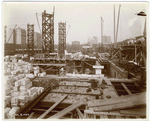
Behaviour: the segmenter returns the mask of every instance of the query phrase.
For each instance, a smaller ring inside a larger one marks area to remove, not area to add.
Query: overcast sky
[[[146,2],[120,2],[122,3],[116,2],[117,3],[109,2],[3,2],[3,10],[2,14],[3,22],[3,28],[5,24],[6,26],[7,24],[7,29],[12,28],[14,28],[15,24],[17,24],[17,27],[21,27],[22,28],[27,29],[27,25],[28,23],[33,24],[34,22],[34,29],[36,32],[40,32],[38,25],[38,23],[36,17],[36,13],[38,13],[38,17],[41,29],[42,29],[42,11],[43,13],[45,9],[47,13],[48,13],[52,14],[53,10],[53,6],[55,6],[54,27],[55,34],[54,37],[55,44],[59,43],[58,42],[58,22],[63,21],[61,22],[66,22],[66,31],[68,31],[69,25],[71,26],[69,32],[67,36],[67,43],[71,43],[73,41],[80,41],[80,43],[85,43],[87,42],[89,37],[97,36],[98,37],[98,41],[101,42],[101,17],[103,18],[104,22],[104,26],[103,35],[110,36],[111,36],[111,41],[113,42],[114,41],[113,37],[114,33],[114,6],[115,4],[116,18],[116,26],[117,24],[117,20],[119,4],[121,4],[120,18],[119,23],[118,37],[118,41],[122,41],[122,40],[141,35],[143,31],[145,17],[142,17],[136,16],[136,13],[143,11],[147,12],[148,3]]]

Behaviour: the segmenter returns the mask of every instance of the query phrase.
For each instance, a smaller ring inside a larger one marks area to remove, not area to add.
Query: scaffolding
[[[45,12],[47,11],[45,9],[44,12],[42,14],[42,33],[43,47],[43,52],[46,53],[54,53],[54,11],[53,14],[49,14]]]

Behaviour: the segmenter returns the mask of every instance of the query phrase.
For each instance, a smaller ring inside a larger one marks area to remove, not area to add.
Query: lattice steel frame
[[[28,55],[29,57],[34,55],[34,24],[30,25],[31,24],[27,24],[27,33],[28,47],[27,45],[28,49]]]
[[[42,33],[43,47],[43,52],[46,53],[53,53],[54,51],[54,11],[53,14],[49,14],[45,12],[47,11],[45,9],[44,12],[42,14]]]
[[[60,22],[59,24],[58,22],[58,28],[59,26],[58,30],[59,29],[58,35],[59,33],[59,48],[58,53],[59,51],[59,57],[62,58],[65,56],[66,44],[66,22],[64,23]]]

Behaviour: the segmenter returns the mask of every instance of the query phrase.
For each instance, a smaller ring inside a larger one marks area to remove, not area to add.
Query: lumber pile
[[[123,109],[132,108],[140,106],[146,105],[146,93],[144,92],[140,93],[130,95],[124,96],[123,96],[113,99],[99,101],[95,101],[93,104],[89,104],[88,106],[94,108],[92,109],[96,112],[107,111],[111,111]]]

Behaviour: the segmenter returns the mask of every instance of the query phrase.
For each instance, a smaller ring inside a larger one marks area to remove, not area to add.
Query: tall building
[[[22,48],[26,48],[27,45],[26,40],[26,30],[25,29],[21,29],[19,26],[16,30],[16,34],[14,35],[16,35],[15,40],[16,38],[16,44],[22,45],[21,46]]]
[[[98,42],[98,38],[95,36],[92,37],[94,38],[88,38],[88,43],[91,45],[99,43]]]
[[[111,36],[103,36],[102,40],[103,38],[103,44],[111,44]]]
[[[80,42],[78,41],[72,41],[71,50],[71,52],[77,52],[81,50]]]
[[[15,44],[15,29],[10,28],[7,35],[7,39],[6,42],[8,43]]]
[[[42,35],[40,33],[36,32],[34,32],[34,44],[35,48],[42,49]]]

